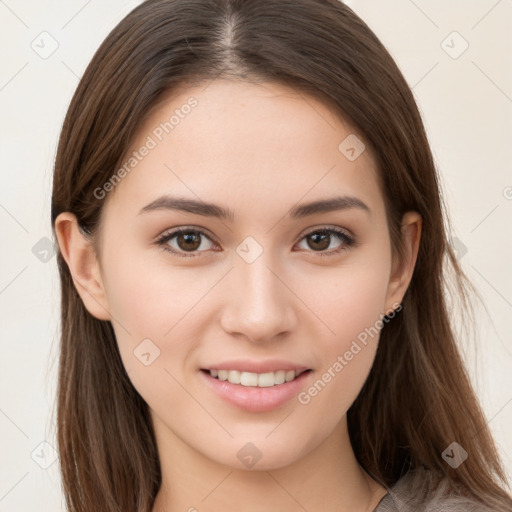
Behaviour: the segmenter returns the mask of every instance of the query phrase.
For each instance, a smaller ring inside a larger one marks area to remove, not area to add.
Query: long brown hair
[[[113,176],[147,112],[164,96],[180,85],[228,77],[233,80],[281,83],[322,100],[358,131],[377,162],[394,253],[401,255],[400,220],[405,211],[418,211],[424,220],[416,267],[399,314],[382,329],[378,351],[368,379],[348,413],[349,430],[354,451],[362,466],[382,484],[391,485],[413,468],[428,468],[470,496],[503,511],[510,510],[512,500],[503,488],[507,478],[459,353],[446,295],[448,279],[452,278],[462,305],[467,307],[471,285],[463,273],[449,241],[449,223],[424,125],[410,89],[395,62],[368,26],[347,5],[335,0],[148,0],[132,11],[111,32],[91,60],[72,99],[62,129],[55,162],[51,214],[52,228],[60,212],[73,212],[84,232],[94,240],[104,203],[93,192]],[[60,252],[57,257],[61,283],[61,342],[58,385],[57,428],[63,486],[68,508],[71,512],[150,511],[161,481],[158,453],[147,406],[131,383],[122,364],[111,323],[90,316],[76,290],[68,268]],[[470,456],[455,470],[440,455],[455,440]]]

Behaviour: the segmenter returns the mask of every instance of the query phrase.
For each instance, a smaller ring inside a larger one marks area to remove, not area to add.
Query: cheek
[[[155,375],[160,369],[160,375],[166,369],[173,371],[174,361],[182,361],[186,356],[187,344],[189,340],[194,338],[190,323],[190,315],[194,314],[194,305],[208,288],[208,279],[192,281],[190,275],[185,272],[149,262],[141,257],[125,256],[131,253],[127,250],[109,259],[106,251],[104,267],[106,279],[104,279],[113,326],[122,360],[127,371],[134,384],[147,378],[152,382],[151,375]],[[212,287],[214,276],[209,279]],[[183,331],[188,325],[188,331]]]
[[[172,267],[164,264],[160,260],[138,257],[127,257],[119,256],[109,262],[105,267],[108,278],[105,283],[110,311],[112,315],[125,325],[128,331],[147,337],[161,338],[178,322],[183,318],[214,283],[218,277],[211,272],[203,275],[198,272],[192,273],[185,268]]]
[[[302,297],[310,310],[308,316],[313,317],[313,312],[318,319],[317,324],[322,328],[323,338],[329,346],[341,349],[361,332],[374,325],[384,312],[389,276],[389,266],[387,262],[383,261],[366,264],[360,262],[328,271],[316,270],[316,276],[309,273],[307,281],[296,285],[297,294]]]
[[[384,261],[380,264],[374,262],[372,266],[346,268],[332,276],[323,289],[309,294],[311,310],[320,312],[322,336],[318,336],[318,354],[321,364],[314,383],[305,393],[301,402],[305,404],[314,401],[319,409],[335,405],[338,411],[346,411],[357,396],[367,377],[373,363],[378,344],[383,315],[388,281],[387,276],[388,267]]]

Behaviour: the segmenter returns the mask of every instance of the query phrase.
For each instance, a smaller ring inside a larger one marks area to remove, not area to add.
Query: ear
[[[412,277],[418,253],[421,235],[422,219],[419,213],[411,211],[404,214],[401,223],[401,232],[404,248],[404,260],[401,264],[397,257],[393,262],[393,267],[390,278],[386,300],[386,312],[396,309],[397,305],[401,303]]]
[[[60,251],[69,268],[75,287],[89,313],[98,319],[105,320],[111,319],[106,295],[101,277],[99,264],[92,244],[92,240],[80,231],[75,215],[69,212],[59,214],[55,221],[55,229]]]

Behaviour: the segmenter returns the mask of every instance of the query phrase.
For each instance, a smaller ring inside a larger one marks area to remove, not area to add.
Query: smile
[[[249,372],[234,370],[222,370],[212,369],[210,370],[203,370],[209,373],[211,377],[215,378],[221,381],[227,381],[233,384],[249,387],[271,387],[283,384],[294,380],[303,373],[310,370],[303,370],[299,372],[292,370],[287,371],[283,370],[279,370],[274,372],[258,373]]]

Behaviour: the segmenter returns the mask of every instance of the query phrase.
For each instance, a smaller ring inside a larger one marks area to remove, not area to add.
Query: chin
[[[288,438],[285,443],[284,439],[279,439],[276,432],[275,442],[264,438],[269,434],[265,434],[259,439],[255,438],[249,442],[246,436],[243,441],[231,440],[230,446],[225,446],[221,453],[211,454],[210,458],[215,462],[236,470],[255,471],[265,471],[282,469],[298,461],[304,453],[304,443],[298,439],[294,442]]]

